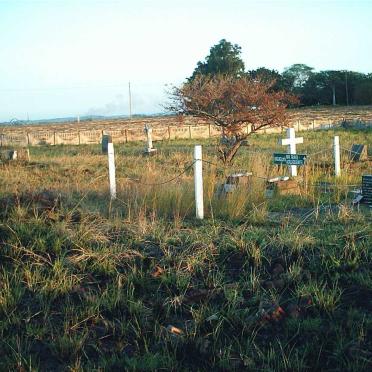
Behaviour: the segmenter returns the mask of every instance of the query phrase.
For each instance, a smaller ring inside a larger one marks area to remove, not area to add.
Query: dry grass
[[[109,203],[107,175],[107,159],[97,146],[31,148],[32,163],[0,165],[0,356],[0,370],[226,370],[367,370],[370,365],[372,321],[370,312],[372,247],[371,214],[369,210],[350,208],[350,196],[342,187],[349,183],[359,183],[361,174],[366,173],[365,162],[349,168],[337,182],[341,187],[328,194],[308,185],[321,181],[336,182],[330,169],[325,167],[330,161],[330,156],[313,160],[299,173],[304,179],[301,196],[266,199],[264,195],[265,180],[254,178],[246,190],[242,188],[225,198],[216,197],[216,189],[231,171],[251,171],[261,177],[277,176],[287,171],[271,164],[270,154],[249,154],[244,147],[231,170],[204,163],[205,221],[194,221],[193,170],[185,171],[176,181],[156,186],[145,184],[162,182],[185,170],[190,165],[193,142],[157,143],[158,155],[150,158],[142,157],[142,144],[120,145],[115,148],[117,156],[118,200]],[[305,148],[310,152],[322,148],[332,140],[333,132],[305,133]],[[345,148],[354,143],[371,143],[371,132],[338,132]],[[252,149],[278,149],[276,136],[252,137]],[[216,164],[214,143],[203,142],[203,158]]]

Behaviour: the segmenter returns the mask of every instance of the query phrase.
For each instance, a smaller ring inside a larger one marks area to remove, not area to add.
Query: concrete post
[[[338,177],[341,175],[341,170],[340,163],[341,165],[340,158],[340,151],[339,136],[335,136],[334,139],[334,158],[335,172],[335,176]]]
[[[194,149],[194,180],[195,194],[196,216],[197,219],[204,219],[203,193],[203,188],[202,165],[202,145],[196,145]]]
[[[115,168],[114,147],[112,142],[108,142],[108,156],[109,174],[110,194],[111,200],[116,199],[116,185]]]

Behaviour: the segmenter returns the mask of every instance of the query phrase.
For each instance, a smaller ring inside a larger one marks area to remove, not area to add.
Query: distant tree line
[[[206,76],[211,76],[221,74],[236,77],[243,77],[260,78],[261,81],[276,81],[271,88],[275,91],[285,91],[289,93],[294,94],[298,97],[299,101],[298,105],[310,106],[315,105],[368,105],[372,104],[372,73],[366,74],[348,70],[328,70],[316,72],[312,67],[302,64],[295,64],[287,68],[281,73],[276,70],[271,70],[264,67],[249,71],[245,71],[245,66],[240,56],[242,48],[223,39],[210,49],[210,53],[203,62],[198,62],[196,67],[192,75],[188,80],[189,82],[201,75]]]

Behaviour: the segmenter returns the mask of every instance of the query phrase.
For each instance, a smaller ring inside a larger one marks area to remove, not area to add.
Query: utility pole
[[[346,98],[346,105],[349,106],[349,100],[348,87],[347,72],[346,70],[345,73],[345,82]]]
[[[128,82],[129,98],[129,118],[131,121],[132,117],[132,104],[131,100],[132,102],[131,95],[131,87],[130,82]]]

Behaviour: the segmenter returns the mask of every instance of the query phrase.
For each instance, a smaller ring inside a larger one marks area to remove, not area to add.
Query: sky
[[[224,39],[241,46],[243,60],[248,71],[262,66],[280,71],[295,63],[304,63],[318,70],[343,69],[372,73],[372,0],[328,1],[286,0],[278,1],[220,0],[132,0],[105,1],[85,0],[52,0],[46,1],[0,0],[0,121],[7,121],[13,118],[30,120],[83,115],[129,115],[128,81],[131,85],[133,114],[150,114],[164,112],[163,106],[167,101],[166,91],[171,86],[180,84],[191,75],[198,61],[204,60],[212,46]]]

